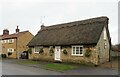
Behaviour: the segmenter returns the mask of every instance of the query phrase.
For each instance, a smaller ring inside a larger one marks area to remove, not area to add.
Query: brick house
[[[0,37],[0,42],[2,45],[1,49],[2,53],[0,54],[7,54],[5,55],[9,58],[20,58],[21,53],[28,50],[28,47],[26,46],[29,41],[33,38],[33,35],[28,31],[24,31],[20,32],[20,28],[19,30],[17,25],[17,27],[16,32],[12,34],[9,34],[9,30],[8,29],[4,29],[3,32],[2,36],[1,34]]]
[[[107,61],[109,61],[110,55],[110,51],[111,39],[109,34],[108,23],[108,18],[103,16],[102,17],[98,17],[85,20],[72,22],[60,24],[48,26],[41,25],[41,29],[37,34],[28,44],[28,45],[31,49],[32,53],[30,56],[30,59],[36,59],[50,61],[70,62],[79,63],[88,62],[93,63],[97,65],[103,63]]]

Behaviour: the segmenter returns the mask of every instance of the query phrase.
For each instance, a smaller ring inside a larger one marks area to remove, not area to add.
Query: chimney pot
[[[20,30],[17,25],[16,33],[19,33]]]
[[[43,23],[41,26],[41,29],[44,29],[45,27]]]
[[[4,29],[3,31],[3,35],[9,35],[9,30],[8,29]]]

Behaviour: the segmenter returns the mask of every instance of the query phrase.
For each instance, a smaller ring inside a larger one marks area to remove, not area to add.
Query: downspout
[[[110,53],[111,49],[111,38],[110,36],[109,43],[110,44],[109,51],[109,63],[111,60],[111,51]]]
[[[18,54],[17,56],[18,49],[17,45],[18,47],[18,41],[16,36],[16,59],[19,59],[17,58]]]

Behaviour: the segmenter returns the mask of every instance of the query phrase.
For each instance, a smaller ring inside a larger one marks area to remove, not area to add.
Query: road
[[[48,70],[41,68],[36,67],[32,67],[24,65],[16,64],[15,61],[20,61],[18,60],[4,60],[2,63],[2,75],[118,75],[118,70],[105,68],[98,67],[82,66],[80,68],[72,70],[65,71],[64,73],[54,71]]]
[[[5,75],[62,75],[63,73],[52,71],[39,68],[32,67],[26,66],[15,64],[7,63],[3,62],[2,65],[2,74]]]

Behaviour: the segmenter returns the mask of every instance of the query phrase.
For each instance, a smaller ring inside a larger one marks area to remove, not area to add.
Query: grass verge
[[[44,69],[56,71],[62,72],[67,70],[71,70],[77,68],[79,67],[76,65],[71,64],[67,63],[69,64],[65,63],[53,63],[47,62],[49,63],[45,62],[47,63],[42,63],[38,61],[35,61],[29,60],[27,61],[19,61],[18,64],[27,65],[33,65],[34,66],[36,64],[40,64]]]
[[[55,63],[50,63],[43,66],[46,67],[44,68],[51,70],[59,71],[62,72],[68,70],[74,69],[78,67],[78,66],[71,65],[67,64]]]
[[[19,61],[18,64],[40,64],[40,62],[36,61],[31,61],[27,60],[29,61]]]

